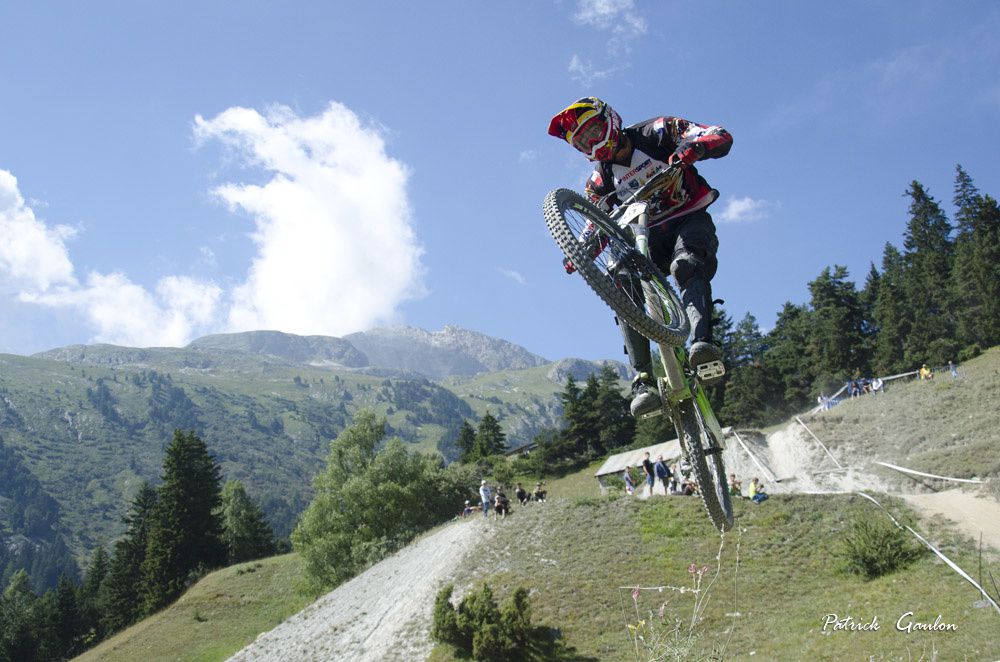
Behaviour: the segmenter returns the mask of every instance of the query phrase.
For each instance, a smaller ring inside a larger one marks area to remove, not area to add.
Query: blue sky
[[[546,135],[549,117],[577,97],[596,94],[610,102],[628,123],[667,113],[728,128],[735,138],[731,154],[699,168],[723,196],[713,207],[721,243],[715,293],[736,320],[750,310],[767,328],[784,301],[806,302],[806,283],[828,265],[845,264],[859,284],[887,241],[900,245],[908,204],[902,193],[917,178],[949,209],[955,164],[961,162],[983,192],[1000,195],[1000,40],[1000,6],[993,2],[633,2],[629,0],[562,0],[530,3],[126,2],[0,4],[0,352],[25,354],[71,343],[108,342],[141,346],[181,345],[205,333],[269,328],[304,334],[340,335],[385,324],[408,324],[436,330],[450,323],[512,340],[545,357],[621,358],[620,342],[610,314],[577,276],[566,276],[540,213],[542,197],[553,187],[581,188],[590,166],[568,146]]]

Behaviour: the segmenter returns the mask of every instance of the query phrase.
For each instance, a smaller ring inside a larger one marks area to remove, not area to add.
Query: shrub
[[[500,617],[501,625],[508,637],[513,643],[522,646],[527,643],[531,628],[531,614],[528,590],[520,586],[513,593],[508,601],[501,610]]]
[[[432,637],[439,642],[450,644],[466,655],[470,655],[477,660],[527,660],[529,639],[531,632],[531,614],[527,589],[517,588],[500,610],[489,585],[484,584],[464,598],[456,611],[451,602],[453,586],[449,585],[441,589],[435,600],[431,632]]]
[[[850,573],[862,575],[865,579],[870,580],[890,573],[905,566],[919,556],[921,550],[906,536],[905,532],[881,518],[859,518],[854,521],[844,541],[845,569]]]
[[[435,600],[432,622],[431,635],[434,640],[456,645],[461,645],[462,638],[458,626],[457,615],[451,603],[451,598],[453,591],[453,585],[449,584],[440,590]]]

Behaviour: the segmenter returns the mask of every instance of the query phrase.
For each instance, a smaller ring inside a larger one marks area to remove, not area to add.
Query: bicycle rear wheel
[[[617,314],[621,319],[650,340],[668,345],[681,346],[686,342],[690,327],[683,305],[666,278],[654,263],[636,250],[632,239],[603,212],[581,195],[568,189],[557,189],[547,194],[543,207],[545,219],[551,234],[563,252],[588,284]]]
[[[678,434],[687,450],[689,460],[698,481],[699,492],[714,526],[720,531],[727,531],[733,526],[733,510],[723,461],[721,440],[715,440],[714,434],[706,423],[694,398],[687,398],[678,403],[678,413],[679,421],[675,419],[675,427],[678,427]]]

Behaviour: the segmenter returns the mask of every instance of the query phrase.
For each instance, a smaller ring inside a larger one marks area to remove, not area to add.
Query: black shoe
[[[630,410],[632,415],[637,418],[656,410],[661,407],[661,402],[659,393],[657,389],[655,380],[648,373],[640,373],[633,379],[632,386],[633,398],[630,405]]]
[[[718,382],[725,374],[722,351],[716,346],[706,341],[696,341],[692,344],[689,356],[689,363],[701,383],[706,386]]]

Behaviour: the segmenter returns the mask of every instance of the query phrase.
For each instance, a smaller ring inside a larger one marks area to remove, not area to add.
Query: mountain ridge
[[[400,374],[417,373],[434,380],[454,375],[471,376],[482,373],[533,367],[546,364],[548,360],[512,342],[452,325],[446,325],[438,332],[411,326],[380,327],[339,337],[316,335],[303,336],[274,330],[261,330],[209,335],[197,338],[184,347],[157,347],[137,348],[106,344],[73,344],[36,353],[31,357],[89,365],[137,365],[189,353],[187,367],[212,367],[217,364],[218,356],[236,353],[297,364],[361,370],[396,371]]]

